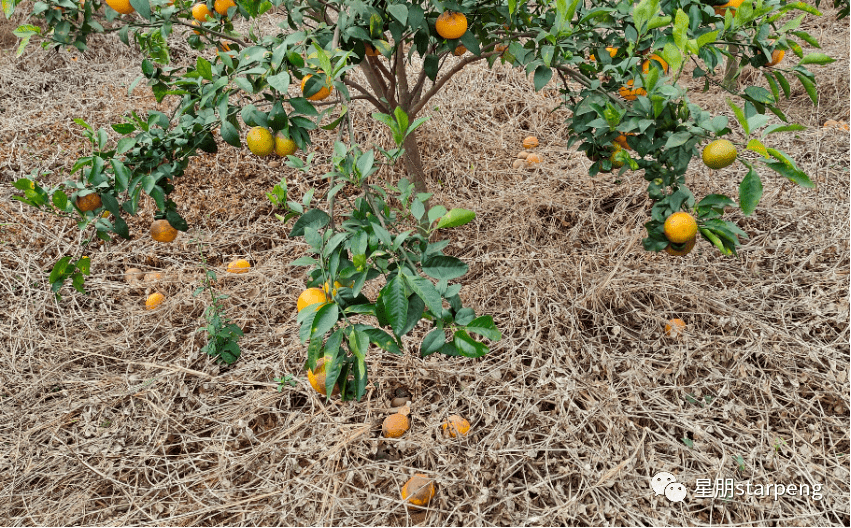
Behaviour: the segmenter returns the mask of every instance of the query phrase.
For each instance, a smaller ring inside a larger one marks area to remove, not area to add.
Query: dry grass
[[[193,228],[172,246],[154,245],[146,236],[152,203],[130,225],[135,237],[94,251],[87,297],[68,291],[60,304],[47,292],[42,271],[80,239],[75,224],[36,213],[12,200],[11,182],[35,169],[56,171],[45,179],[60,182],[85,147],[72,117],[105,127],[129,110],[156,106],[143,87],[127,95],[139,58],[112,38],[100,38],[78,61],[33,49],[17,60],[7,53],[0,57],[0,335],[0,398],[0,519],[4,525],[587,525],[845,525],[849,524],[849,136],[820,128],[825,119],[849,120],[848,21],[834,22],[830,14],[809,25],[838,62],[816,70],[823,97],[814,109],[799,88],[783,111],[811,128],[799,134],[773,137],[819,185],[816,190],[803,190],[763,172],[766,194],[754,216],[731,215],[749,235],[738,260],[723,259],[703,241],[687,259],[646,253],[639,247],[648,207],[642,176],[588,178],[586,158],[565,148],[564,113],[550,111],[556,100],[533,92],[523,75],[503,67],[465,70],[434,103],[420,142],[438,203],[476,209],[477,221],[453,232],[449,251],[471,264],[461,296],[479,312],[492,313],[505,338],[483,359],[417,358],[418,327],[401,357],[373,351],[369,361],[374,386],[360,403],[322,403],[302,373],[306,350],[296,339],[295,300],[304,283],[303,270],[286,265],[305,250],[300,240],[289,240],[263,194],[284,175],[299,194],[315,184],[225,145],[218,154],[198,157],[174,197]],[[244,329],[243,356],[232,368],[220,368],[198,353],[204,339],[196,331],[207,300],[191,296],[201,274],[198,245],[217,268],[237,256],[251,260],[253,271],[221,282],[229,315]],[[697,479],[732,478],[757,484],[822,484],[824,497],[736,498],[730,501],[689,498],[680,505],[652,496],[648,479],[658,471],[669,471],[693,490]],[[413,393],[412,429],[398,441],[379,438],[380,423],[398,386]],[[432,475],[439,491],[428,512],[406,512],[398,494],[402,485],[415,471]],[[166,273],[156,289],[168,295],[164,308],[150,314],[143,309],[146,289],[127,287],[122,275],[129,266]],[[742,165],[709,174],[695,162],[688,181],[697,196],[720,191],[735,195]],[[543,168],[525,173],[509,169],[521,139],[531,131],[542,141]],[[438,424],[453,412],[469,418],[473,428],[468,438],[443,440]],[[359,140],[384,142],[360,105],[356,111]],[[689,324],[684,339],[673,342],[662,333],[665,319],[679,316]],[[721,97],[710,92],[694,98],[715,112],[728,112]],[[326,157],[333,135],[318,132],[313,139],[317,155]],[[299,385],[277,392],[273,377],[297,375]]]

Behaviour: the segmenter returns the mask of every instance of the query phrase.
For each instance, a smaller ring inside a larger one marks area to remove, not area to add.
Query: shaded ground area
[[[704,241],[685,259],[646,253],[640,246],[650,205],[641,174],[588,176],[586,157],[565,148],[567,133],[557,99],[533,92],[530,81],[504,66],[471,68],[454,80],[432,105],[420,145],[437,203],[476,210],[477,221],[452,232],[448,252],[471,264],[460,295],[479,312],[492,314],[505,338],[482,360],[417,356],[425,324],[415,330],[402,357],[371,350],[369,365],[373,387],[360,403],[323,402],[308,385],[303,369],[307,349],[298,342],[295,303],[304,285],[303,269],[287,266],[306,250],[301,241],[289,239],[264,194],[284,176],[296,196],[324,183],[223,144],[218,153],[194,159],[174,198],[192,227],[172,245],[154,244],[147,235],[153,204],[130,222],[133,238],[97,248],[85,297],[68,289],[58,305],[45,287],[43,271],[80,240],[75,223],[42,215],[11,199],[13,181],[38,169],[50,183],[61,181],[87,146],[73,117],[104,127],[131,110],[157,106],[143,85],[127,95],[140,58],[114,38],[98,37],[85,55],[29,49],[20,59],[5,51],[0,58],[0,350],[0,519],[8,525],[255,525],[411,525],[670,524],[847,525],[849,521],[849,136],[845,130],[821,128],[828,119],[849,122],[848,27],[830,13],[806,27],[838,62],[816,70],[822,99],[814,108],[799,85],[783,110],[809,130],[770,138],[818,183],[811,191],[764,171],[765,197],[752,217],[730,214],[749,235],[738,260],[724,259]],[[209,299],[192,297],[203,272],[201,254],[216,268],[237,257],[251,260],[252,272],[220,280],[228,313],[244,330],[242,359],[223,369],[202,356],[201,317]],[[661,470],[672,473],[692,491],[700,479],[821,486],[823,496],[736,497],[732,500],[688,498],[680,505],[652,495],[649,478]],[[721,191],[735,197],[746,168],[739,164],[711,174],[695,161],[687,180],[697,196]],[[412,392],[412,430],[398,440],[380,439],[380,425],[399,386]],[[406,512],[398,489],[416,471],[436,478],[439,490],[428,512]],[[532,172],[510,169],[522,138],[531,132],[541,140],[542,167]],[[473,429],[467,438],[444,440],[438,425],[454,412],[469,418]],[[361,142],[387,142],[363,105],[354,108]],[[164,273],[162,281],[134,289],[122,280],[127,267]],[[334,135],[318,130],[311,150],[326,164]],[[683,340],[664,338],[664,321],[675,316],[689,324]],[[715,112],[729,114],[722,96],[710,92],[693,98]],[[164,309],[146,313],[144,295],[155,289],[168,295]],[[293,374],[299,383],[280,392],[273,378]],[[401,172],[378,176],[396,181]]]

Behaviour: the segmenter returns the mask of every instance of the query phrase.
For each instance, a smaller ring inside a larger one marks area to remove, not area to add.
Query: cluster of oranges
[[[534,136],[528,136],[521,142],[524,150],[518,153],[512,165],[512,167],[516,169],[525,167],[526,168],[532,168],[538,165],[543,161],[540,155],[534,152],[528,152],[538,147],[539,143],[538,139]]]
[[[242,259],[238,259],[231,262],[225,270],[229,273],[241,274],[250,270],[251,264],[246,260]],[[162,305],[166,298],[163,293],[156,291],[147,296],[145,305],[147,310],[152,310],[156,309]],[[125,274],[125,279],[131,284],[138,282],[143,272],[137,268],[129,268]],[[162,273],[158,272],[144,274],[143,282],[150,283],[155,283],[163,279]]]

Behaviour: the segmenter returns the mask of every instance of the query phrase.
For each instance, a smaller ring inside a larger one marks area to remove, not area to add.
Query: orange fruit
[[[102,203],[101,199],[97,193],[91,193],[84,196],[78,197],[76,200],[76,205],[81,211],[86,212],[93,211],[101,207]]]
[[[694,247],[696,243],[696,236],[685,242],[685,247],[682,249],[678,249],[674,248],[671,244],[665,247],[665,252],[673,256],[684,256],[690,253]]]
[[[455,48],[454,52],[453,52],[455,56],[461,56],[463,55],[468,51],[466,47],[462,45],[460,45]]]
[[[343,284],[338,281],[334,281],[334,285],[331,291],[331,296],[336,296],[338,288],[345,287],[352,288],[355,282],[351,281],[347,284]],[[327,280],[323,286],[323,291],[327,294],[329,291],[329,284]]]
[[[663,60],[660,56],[654,53],[646,60],[642,64],[642,72],[645,74],[649,73],[652,61],[656,61],[662,68],[665,73],[668,73],[669,68],[667,62]]]
[[[785,55],[785,50],[773,50],[770,62],[768,62],[767,66],[774,66],[780,63],[783,59]]]
[[[208,7],[203,3],[198,3],[193,6],[191,10],[192,15],[196,20],[200,22],[204,22],[213,18],[212,14]]]
[[[283,157],[294,154],[298,148],[295,142],[281,133],[282,132],[277,132],[274,139],[274,152],[279,156]]]
[[[409,421],[408,417],[400,413],[395,413],[387,417],[386,417],[382,424],[382,435],[387,438],[400,438],[409,428]]]
[[[331,364],[332,358],[328,356],[323,356],[317,360],[315,370],[308,369],[307,374],[310,385],[320,394],[327,397],[326,374],[326,367]],[[338,388],[335,386],[331,393],[338,393]]]
[[[106,4],[111,8],[119,13],[124,14],[130,14],[135,12],[135,8],[130,4],[129,0],[106,0]]]
[[[678,244],[685,243],[696,237],[698,227],[695,219],[689,214],[685,212],[675,212],[668,217],[664,224],[664,234],[669,241]]]
[[[297,311],[299,312],[303,309],[309,306],[320,303],[323,305],[328,302],[325,292],[319,288],[308,288],[302,292],[297,301]],[[321,305],[316,309],[318,310]]]
[[[527,166],[531,164],[541,163],[542,161],[541,157],[537,154],[535,153],[529,153],[525,160]]]
[[[606,51],[609,53],[610,57],[614,58],[617,53],[619,49],[620,48],[612,47],[605,47]],[[592,61],[596,61],[596,58],[594,54],[590,54],[588,58]]]
[[[435,28],[437,32],[442,38],[450,40],[460,38],[466,32],[468,25],[465,14],[448,11],[444,11],[436,20]]]
[[[199,25],[200,27],[200,22],[196,20],[192,20],[190,23],[190,25],[198,27]],[[193,33],[197,34],[195,35],[200,35],[201,33],[201,32],[197,30],[193,30]]]
[[[508,48],[508,46],[504,44],[499,44],[495,46],[494,50],[497,52],[501,53],[507,50]]]
[[[705,165],[712,169],[722,169],[732,164],[737,159],[737,151],[735,145],[728,140],[724,139],[711,141],[704,149],[702,153],[702,158]]]
[[[686,323],[682,319],[676,318],[668,321],[665,326],[665,334],[670,337],[676,338],[683,334],[686,327]]]
[[[249,149],[252,153],[258,156],[264,157],[272,153],[275,149],[275,141],[271,131],[264,127],[257,126],[252,128],[248,133],[246,137],[246,142]]]
[[[155,292],[148,296],[146,303],[146,309],[150,310],[154,310],[162,304],[165,299],[164,295],[158,292]]]
[[[629,80],[625,86],[623,86],[619,89],[619,93],[624,100],[632,101],[636,100],[639,95],[646,95],[647,93],[645,89],[640,87],[638,88],[631,88],[634,84],[634,80]]]
[[[365,54],[368,56],[378,56],[379,54],[378,50],[374,48],[371,44],[367,43],[365,45]]]
[[[322,87],[319,91],[312,95],[307,97],[308,100],[315,101],[320,101],[325,99],[331,94],[331,90],[327,85]],[[301,88],[302,92],[304,92],[308,79],[313,75],[306,75],[303,79],[301,84]]]
[[[724,16],[728,8],[730,9],[733,15],[735,15],[736,9],[742,4],[744,0],[731,0],[726,3],[720,6],[715,6],[714,10],[717,15]]]
[[[624,149],[629,150],[633,150],[627,142],[627,136],[634,136],[634,133],[627,133],[626,135],[622,134],[615,139],[613,143],[619,146]]]
[[[216,12],[222,16],[226,16],[229,8],[231,7],[235,7],[236,3],[232,0],[215,0],[214,4],[214,8]]]
[[[416,474],[407,481],[402,488],[401,493],[402,499],[415,506],[426,506],[435,495],[435,485],[433,480],[427,476],[422,474]]]
[[[442,428],[445,433],[452,437],[461,436],[465,436],[468,434],[470,427],[470,423],[465,419],[457,415],[451,415],[442,423]]]
[[[529,149],[537,147],[539,143],[538,139],[534,136],[528,136],[522,141],[522,145],[524,149]]]
[[[166,219],[157,219],[151,225],[150,230],[151,236],[155,241],[168,243],[174,241],[178,235],[178,231],[173,227],[170,224]]]
[[[229,263],[226,271],[229,273],[235,273],[237,274],[244,273],[250,270],[251,266],[247,260],[239,259]]]

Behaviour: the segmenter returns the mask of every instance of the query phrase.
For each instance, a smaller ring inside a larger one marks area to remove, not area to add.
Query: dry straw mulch
[[[816,70],[823,97],[815,109],[798,87],[783,110],[810,129],[769,139],[794,157],[819,186],[805,191],[764,170],[765,196],[755,215],[730,214],[749,235],[738,260],[722,258],[703,241],[686,259],[645,253],[640,245],[649,205],[641,175],[587,177],[587,159],[566,148],[565,116],[552,97],[534,93],[524,76],[503,66],[470,68],[453,81],[429,110],[420,143],[438,203],[475,209],[477,221],[451,233],[450,251],[471,265],[461,296],[479,312],[492,314],[505,336],[485,359],[418,358],[418,343],[428,328],[418,327],[400,357],[373,351],[368,361],[374,386],[360,403],[322,402],[304,376],[305,347],[297,341],[295,299],[304,286],[303,270],[286,265],[306,250],[275,217],[264,193],[285,176],[296,196],[321,183],[227,146],[195,160],[174,197],[193,227],[172,246],[156,245],[146,237],[152,203],[130,224],[135,238],[96,249],[86,297],[66,289],[58,304],[47,291],[43,270],[80,241],[76,225],[40,214],[12,200],[11,182],[39,168],[55,183],[87,148],[72,117],[105,127],[131,109],[157,107],[143,86],[126,95],[140,58],[113,38],[97,38],[84,56],[31,49],[22,57],[0,56],[0,359],[0,522],[9,525],[542,525],[849,525],[849,138],[847,132],[820,128],[827,119],[849,120],[848,24],[829,15],[807,23],[838,62]],[[218,367],[198,352],[205,340],[196,330],[208,298],[191,296],[202,274],[200,250],[217,270],[234,257],[248,258],[252,272],[220,281],[228,313],[245,331],[242,358],[230,368]],[[694,491],[697,479],[822,486],[823,497],[737,497],[730,501],[689,497],[680,505],[652,495],[648,480],[658,471],[669,471]],[[380,440],[379,431],[396,388],[412,392],[412,430],[398,440]],[[745,169],[739,164],[711,174],[695,162],[688,182],[697,195],[723,191],[734,196]],[[439,491],[427,512],[407,512],[398,491],[415,471],[435,477]],[[531,172],[509,168],[522,138],[531,133],[541,139],[542,167]],[[471,420],[471,436],[448,440],[441,437],[439,423],[454,412]],[[368,118],[369,107],[355,107],[359,141],[387,143]],[[163,281],[134,288],[123,283],[124,270],[163,271]],[[664,321],[675,316],[689,324],[682,340],[663,336]],[[143,309],[145,294],[155,289],[168,295],[164,308],[150,314]],[[321,132],[313,136],[320,167],[327,161],[333,134]],[[729,114],[722,97],[710,92],[693,98],[714,112]],[[299,383],[278,393],[273,378],[293,374]],[[193,60],[189,49],[182,49],[177,60]]]

